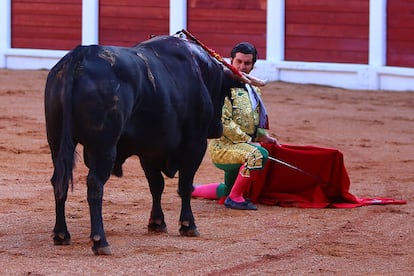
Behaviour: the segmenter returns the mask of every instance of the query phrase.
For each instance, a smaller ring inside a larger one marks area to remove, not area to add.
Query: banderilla
[[[275,162],[283,165],[287,167],[300,172],[312,178],[325,184],[329,184],[327,182],[322,179],[318,176],[308,172],[296,166],[279,159],[271,156],[268,156],[268,159]]]

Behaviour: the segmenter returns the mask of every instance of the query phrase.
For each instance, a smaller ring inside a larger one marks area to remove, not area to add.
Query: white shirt
[[[249,94],[250,99],[252,106],[253,110],[255,110],[258,104],[257,96],[255,91],[253,89],[249,84],[246,84],[245,86]]]

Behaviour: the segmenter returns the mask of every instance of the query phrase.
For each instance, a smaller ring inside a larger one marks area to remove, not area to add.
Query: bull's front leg
[[[180,227],[179,231],[182,236],[195,237],[200,235],[197,228],[191,207],[191,195],[193,191],[193,182],[195,174],[199,167],[201,163],[205,153],[207,145],[207,139],[202,139],[198,141],[194,138],[191,138],[192,143],[187,144],[188,148],[181,151],[186,154],[183,154],[180,156],[181,158],[180,162],[181,166],[179,170],[179,180],[178,187],[181,198],[182,206],[181,204],[180,223]]]
[[[148,224],[148,231],[155,233],[167,233],[167,224],[166,226],[164,215],[161,204],[161,200],[162,194],[164,190],[165,184],[164,179],[157,165],[152,162],[144,158],[140,158],[142,167],[144,171],[146,177],[148,181],[149,186],[152,197],[152,207]]]
[[[148,180],[152,197],[152,207],[149,221],[148,226],[148,231],[158,233],[167,233],[167,224],[166,226],[164,215],[161,204],[161,197],[164,189],[165,183],[161,173],[158,172],[158,174],[148,178]]]
[[[191,194],[193,190],[193,184],[194,173],[187,173],[183,170],[181,170],[179,178],[179,194],[181,197],[181,204],[180,223],[180,227],[179,231],[182,236],[192,237],[196,237],[200,236],[196,226],[195,221],[191,207]]]
[[[150,217],[148,224],[148,230],[149,232],[158,233],[167,233],[167,226],[165,222],[164,214],[162,210],[161,203],[161,198],[162,192],[164,185],[164,180],[162,180],[162,185],[156,184],[158,185],[151,185],[150,183],[150,188],[152,196],[152,207]]]

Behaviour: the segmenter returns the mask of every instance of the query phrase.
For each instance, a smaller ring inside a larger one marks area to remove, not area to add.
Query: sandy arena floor
[[[69,196],[67,207],[67,219],[73,242],[72,246],[54,246],[51,237],[54,220],[54,202],[52,188],[49,181],[52,173],[52,164],[46,140],[43,107],[43,93],[47,71],[22,71],[0,70],[0,271],[2,275],[231,275],[414,275],[414,93],[369,91],[354,91],[310,85],[298,85],[274,82],[263,89],[264,98],[270,113],[271,133],[278,136],[281,143],[339,148],[344,153],[346,165],[352,182],[350,191],[358,197],[390,197],[408,200],[407,205],[370,206],[351,209],[301,209],[259,205],[256,212],[231,210],[210,200],[194,199],[192,204],[201,236],[197,238],[186,238],[179,236],[177,223],[179,214],[180,202],[176,192],[177,179],[168,179],[163,200],[163,205],[170,234],[148,235],[146,227],[151,205],[149,190],[136,156],[126,161],[123,178],[111,177],[105,188],[104,205],[104,219],[107,235],[113,250],[113,256],[94,256],[90,248],[89,235],[89,213],[86,197],[85,177],[87,172],[80,156],[75,171],[75,189]],[[196,183],[205,183],[222,180],[222,172],[213,166],[207,154],[196,176]]]

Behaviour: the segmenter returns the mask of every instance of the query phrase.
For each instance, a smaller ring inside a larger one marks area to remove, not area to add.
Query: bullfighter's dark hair
[[[252,61],[254,65],[256,61],[258,56],[257,50],[255,47],[255,46],[248,42],[241,42],[234,47],[231,52],[231,58],[233,59],[238,51],[244,54],[252,54],[253,56],[253,57]]]

